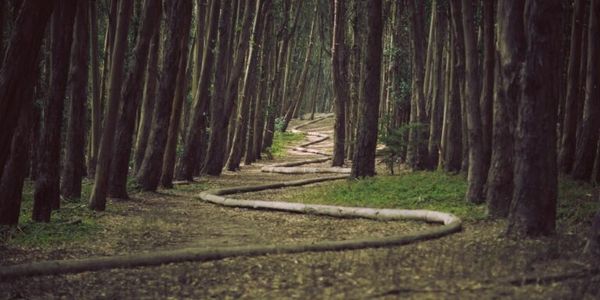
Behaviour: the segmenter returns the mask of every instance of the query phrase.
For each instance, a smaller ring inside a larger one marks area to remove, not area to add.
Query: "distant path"
[[[442,225],[410,233],[378,238],[368,238],[337,241],[333,240],[309,243],[274,245],[263,245],[205,248],[190,248],[126,255],[79,259],[46,261],[0,267],[0,280],[7,280],[27,276],[62,274],[118,268],[129,268],[143,266],[152,266],[185,261],[208,261],[240,256],[257,256],[274,254],[351,250],[395,246],[442,237],[461,230],[462,222],[459,218],[451,214],[441,212],[424,210],[379,209],[369,208],[303,204],[299,203],[227,198],[228,195],[305,185],[334,180],[346,179],[347,175],[332,176],[249,186],[226,188],[203,192],[198,195],[201,200],[223,206],[321,215],[342,218],[362,218],[387,221],[400,220],[415,220],[442,224]],[[308,132],[307,136],[314,136],[318,138],[292,149],[319,156],[301,161],[289,162],[263,167],[262,172],[276,172],[290,174],[323,173],[349,173],[349,168],[299,167],[308,164],[322,163],[329,160],[329,154],[312,147],[331,138],[322,132]],[[297,126],[292,130],[300,130],[307,125],[319,121],[315,120]]]

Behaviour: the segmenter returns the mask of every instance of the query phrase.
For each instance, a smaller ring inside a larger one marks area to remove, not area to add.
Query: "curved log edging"
[[[278,245],[258,245],[231,247],[203,248],[188,248],[126,255],[66,260],[60,260],[36,262],[0,267],[0,281],[6,281],[28,276],[51,275],[86,272],[118,268],[130,268],[146,266],[154,266],[172,263],[192,261],[208,261],[241,256],[247,257],[274,254],[288,254],[309,252],[339,251],[404,245],[416,242],[438,238],[460,231],[462,227],[462,221],[452,214],[434,211],[422,210],[380,209],[282,202],[275,201],[249,200],[236,199],[224,197],[228,195],[311,184],[349,178],[344,175],[274,183],[262,185],[227,188],[199,193],[199,198],[204,201],[224,206],[254,209],[265,209],[286,212],[322,215],[341,218],[363,218],[386,221],[401,220],[414,220],[438,223],[442,224],[441,226],[405,234],[381,238],[369,238],[338,241],[324,241],[317,243]],[[294,162],[289,164],[301,165],[307,162]],[[315,163],[314,159],[308,163]]]

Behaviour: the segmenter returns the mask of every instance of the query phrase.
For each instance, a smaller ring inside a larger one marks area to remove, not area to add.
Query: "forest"
[[[0,0],[0,299],[110,298],[141,299],[169,298],[468,299],[482,298],[541,299],[596,299],[600,293],[600,0]]]

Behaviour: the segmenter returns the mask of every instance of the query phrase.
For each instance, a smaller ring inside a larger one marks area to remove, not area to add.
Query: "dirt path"
[[[300,299],[332,299],[397,298],[454,299],[500,297],[523,298],[566,298],[584,289],[581,283],[519,287],[504,283],[500,279],[528,273],[532,270],[552,271],[552,265],[560,270],[573,263],[562,256],[572,255],[580,242],[576,236],[566,236],[558,241],[543,240],[520,243],[499,238],[504,223],[487,221],[467,224],[464,232],[447,238],[400,247],[351,251],[281,255],[248,258],[240,257],[210,262],[192,262],[131,269],[119,269],[70,275],[34,277],[10,282],[0,282],[0,298],[52,299],[56,298],[109,299],[205,298]],[[383,236],[427,228],[432,225],[420,222],[379,222],[360,219],[339,219],[306,215],[225,208],[205,203],[193,197],[204,189],[260,184],[326,175],[290,175],[261,173],[261,164],[243,167],[241,172],[226,172],[219,178],[204,178],[196,184],[182,186],[170,191],[137,194],[132,201],[110,203],[110,211],[99,217],[105,229],[92,240],[56,246],[51,249],[16,248],[0,249],[0,266],[35,260],[75,258],[121,254],[188,247],[210,247],[236,245],[314,242],[325,239],[341,240],[364,237]],[[323,132],[331,129],[331,120],[313,124],[305,129]],[[302,160],[315,155],[291,152],[285,161]],[[331,141],[319,145],[325,152],[331,149]],[[545,261],[555,253],[553,260]],[[598,286],[597,280],[589,284]],[[276,199],[276,191],[270,195]]]

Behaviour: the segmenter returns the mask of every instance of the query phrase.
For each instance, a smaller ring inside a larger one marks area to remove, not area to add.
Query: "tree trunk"
[[[493,116],[492,154],[490,168],[488,174],[486,199],[487,197],[488,214],[492,217],[499,217],[503,218],[508,216],[513,194],[513,167],[514,153],[513,149],[515,124],[517,111],[516,107],[519,102],[520,95],[521,69],[523,63],[525,47],[524,26],[522,19],[525,0],[518,1],[503,1],[499,3],[497,13],[497,33],[498,38],[496,83]]]
[[[351,177],[356,178],[361,178],[375,175],[375,154],[378,132],[378,116],[379,112],[381,68],[383,19],[382,21],[382,0],[374,0],[368,2],[367,41],[365,80],[365,87],[359,103],[359,111],[360,115],[356,142],[351,173]]]
[[[346,10],[344,1],[334,0],[333,34],[332,43],[332,73],[334,92],[335,121],[334,128],[334,145],[332,162],[332,166],[342,166],[344,163],[346,112],[346,105],[349,101],[348,88],[347,60],[346,45],[344,37],[346,32],[345,28],[346,18]]]
[[[145,80],[141,110],[139,118],[139,124],[137,130],[134,158],[134,175],[138,172],[143,160],[153,120],[153,115],[156,99],[159,68],[160,42],[161,30],[157,29],[152,38],[150,46],[148,61],[145,74]]]
[[[564,117],[559,156],[559,170],[568,174],[571,170],[575,156],[576,134],[577,126],[582,99],[579,88],[580,86],[580,74],[581,46],[582,39],[586,37],[582,28],[584,14],[584,0],[575,0],[571,29],[571,37],[568,68],[567,73],[567,86],[565,103],[564,108]]]
[[[553,40],[555,33],[559,31],[560,9],[560,0],[527,0],[525,6],[524,22],[526,46],[525,62],[521,74],[521,96],[518,106],[518,118],[516,130],[515,151],[514,191],[507,231],[508,235],[523,236],[549,235],[555,231],[557,193],[556,130],[558,99],[559,95],[547,87],[558,83],[556,56],[559,50]]]
[[[190,125],[190,129],[183,147],[183,154],[178,164],[176,179],[192,181],[194,176],[195,170],[199,169],[205,156],[205,144],[206,126],[208,122],[207,116],[210,102],[210,86],[214,61],[214,54],[216,51],[216,47],[220,2],[219,0],[211,0],[209,19],[209,26],[207,36],[207,46],[203,53],[202,60],[202,66],[199,81],[191,84],[198,84],[198,91],[195,96],[193,110]]]
[[[494,13],[495,1],[487,0],[483,0],[483,50],[482,73],[481,100],[480,98],[481,111],[482,137],[483,166],[486,178],[490,166],[492,141],[493,105],[494,96],[495,64],[495,43],[494,28],[495,24]]]
[[[444,154],[444,167],[447,172],[459,172],[461,168],[462,156],[462,116],[461,109],[460,88],[459,67],[460,63],[458,58],[459,52],[455,23],[452,15],[452,31],[449,35],[451,40],[450,47],[451,72],[449,76],[449,82],[448,91],[445,96],[445,112],[444,121],[446,128],[446,136]]]
[[[80,198],[83,173],[85,169],[85,123],[86,105],[88,94],[88,64],[90,52],[89,47],[90,36],[89,25],[90,20],[89,16],[90,2],[86,0],[78,2],[76,20],[74,32],[74,40],[72,48],[71,67],[70,73],[71,91],[69,114],[65,147],[66,147],[65,156],[62,173],[61,193],[64,198]]]
[[[592,0],[588,28],[587,72],[586,81],[585,96],[583,112],[583,118],[577,134],[577,143],[574,163],[572,173],[573,178],[579,180],[590,180],[593,168],[593,162],[595,157],[598,138],[598,130],[600,122],[600,89],[599,83],[600,77],[600,41],[598,37],[600,34],[600,1],[596,0]]]
[[[33,70],[37,67],[39,53],[47,22],[55,5],[55,1],[39,0],[26,0],[22,5],[19,15],[16,19],[12,37],[4,57],[11,64],[4,64],[0,71],[0,129],[0,145],[10,145],[16,129],[21,108],[28,101],[19,101],[35,79]],[[9,147],[0,147],[0,174],[2,174],[10,153]]]
[[[97,156],[97,151],[99,144],[100,137],[102,112],[101,109],[101,97],[100,74],[98,56],[98,27],[96,3],[94,2],[89,5],[90,25],[91,67],[92,93],[91,116],[91,124],[90,137],[88,143],[87,172],[87,176],[91,177],[95,175],[95,167]]]
[[[108,185],[110,176],[111,166],[117,119],[121,100],[121,92],[125,61],[125,56],[128,45],[128,41],[127,37],[133,8],[133,3],[129,1],[121,1],[118,12],[117,25],[115,33],[114,47],[112,52],[109,82],[109,91],[104,118],[104,126],[98,154],[98,160],[96,166],[96,173],[94,179],[94,185],[89,202],[89,208],[98,211],[104,211],[106,206],[106,199],[108,191]]]
[[[272,86],[269,83],[269,74],[273,65],[271,62],[272,60],[270,55],[272,51],[269,38],[271,34],[273,25],[272,26],[272,21],[269,21],[265,29],[266,31],[263,37],[265,40],[261,55],[260,89],[256,96],[257,96],[255,110],[255,120],[253,125],[254,127],[254,139],[252,142],[254,156],[252,160],[261,159],[261,154],[264,134],[265,122],[267,111],[266,107],[268,104],[268,95],[270,94],[267,89]]]
[[[236,123],[233,144],[231,148],[231,152],[228,159],[227,167],[229,171],[234,171],[239,170],[241,159],[244,154],[249,123],[248,116],[251,104],[255,95],[256,88],[256,69],[258,58],[256,48],[262,44],[262,29],[257,26],[261,22],[265,13],[260,11],[261,7],[261,1],[259,0],[256,3],[255,13],[253,15],[252,33],[251,41],[248,52],[248,61],[246,67],[242,88],[241,103]],[[245,4],[250,6],[250,3]]]
[[[444,102],[444,64],[443,65],[444,57],[444,47],[446,36],[447,18],[443,11],[443,7],[435,0],[432,7],[435,11],[436,17],[435,41],[432,60],[431,77],[432,92],[430,96],[431,100],[430,129],[429,135],[428,150],[429,159],[427,163],[429,169],[435,169],[438,163],[443,118]]]
[[[192,9],[190,1],[182,0],[171,1],[167,9],[167,35],[164,44],[164,50],[162,64],[164,68],[162,77],[160,83],[158,100],[156,100],[151,130],[143,161],[137,174],[136,178],[143,191],[155,191],[158,187],[168,135],[169,122],[172,110],[172,104],[174,97],[180,57],[182,39],[188,38],[189,26],[186,25],[191,17],[191,13]]]
[[[127,178],[129,171],[129,163],[131,154],[136,115],[143,91],[143,80],[148,60],[148,55],[151,41],[160,29],[160,23],[161,5],[160,0],[145,0],[141,20],[141,26],[138,27],[136,43],[132,53],[131,66],[125,78],[125,84],[121,92],[121,98],[123,102],[121,113],[118,118],[118,122],[115,134],[114,146],[112,150],[112,160],[110,170],[110,176],[108,193],[112,198],[128,199],[127,186]]]
[[[60,208],[60,172],[61,150],[61,136],[64,102],[69,70],[71,46],[73,38],[73,28],[77,1],[70,0],[68,1],[59,1],[58,5],[53,14],[52,25],[52,62],[49,93],[45,113],[44,128],[42,133],[39,151],[40,158],[39,171],[35,184],[34,203],[32,219],[39,222],[49,222],[51,210]]]
[[[469,138],[469,156],[468,185],[466,197],[467,201],[478,204],[484,202],[484,185],[486,181],[487,173],[482,143],[481,112],[479,104],[479,86],[478,73],[479,69],[475,27],[474,21],[473,4],[473,0],[462,0],[462,11],[465,42],[466,76],[466,101],[467,115]]]

